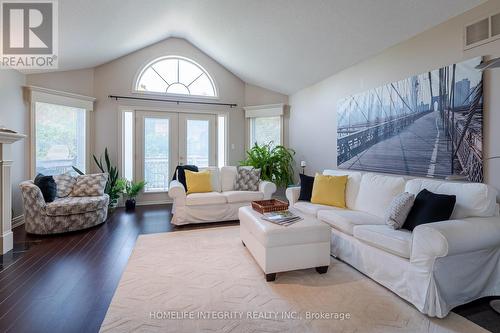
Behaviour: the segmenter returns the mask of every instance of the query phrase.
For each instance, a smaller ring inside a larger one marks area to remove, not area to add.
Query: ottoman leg
[[[316,270],[319,274],[323,274],[327,273],[329,266],[322,266],[314,268],[316,269]]]
[[[268,273],[270,274],[265,274],[266,280],[268,282],[270,282],[275,281],[276,277],[276,273]]]

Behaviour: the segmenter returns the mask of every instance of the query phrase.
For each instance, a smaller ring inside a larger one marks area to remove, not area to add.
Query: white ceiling
[[[59,0],[59,58],[60,70],[67,70],[94,67],[169,37],[185,38],[246,82],[287,94],[293,93],[436,25],[485,1],[482,0],[211,0],[85,0]]]

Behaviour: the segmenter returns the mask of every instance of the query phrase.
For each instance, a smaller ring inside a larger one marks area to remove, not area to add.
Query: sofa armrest
[[[292,206],[297,202],[300,194],[300,187],[288,187],[285,192],[287,200],[289,201],[289,205]]]
[[[35,185],[32,181],[24,181],[19,184],[19,188],[20,188],[24,203],[25,209],[29,208],[31,209],[35,209],[45,214],[46,205],[47,205],[43,197],[43,195],[39,187]]]
[[[186,197],[186,191],[183,185],[183,184],[176,180],[174,180],[170,182],[169,186],[168,195],[177,203],[184,202]]]
[[[420,225],[414,229],[413,234],[412,252],[410,261],[414,263],[427,261],[446,256],[459,254],[497,247],[500,247],[500,217],[495,216],[493,217],[482,217],[468,218],[460,220],[451,220]]]
[[[271,199],[272,195],[275,193],[277,188],[275,184],[269,181],[260,181],[259,184],[259,191],[263,193],[264,195],[264,200]]]

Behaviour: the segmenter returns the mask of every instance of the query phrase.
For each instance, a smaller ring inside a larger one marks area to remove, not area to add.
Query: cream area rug
[[[328,273],[320,275],[313,269],[309,269],[278,274],[275,282],[266,282],[263,273],[240,240],[238,226],[191,231],[184,231],[140,236],[116,291],[101,328],[102,332],[311,332],[486,332],[482,328],[452,312],[444,319],[430,318],[422,314],[411,305],[346,264],[332,258]]]

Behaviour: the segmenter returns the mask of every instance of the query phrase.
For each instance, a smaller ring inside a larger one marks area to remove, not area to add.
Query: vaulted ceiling
[[[317,82],[337,72],[468,10],[485,1],[481,0],[210,0],[85,0],[59,0],[59,57],[60,71],[93,67],[107,62],[169,37],[183,37],[246,82],[283,93],[290,94]]]

